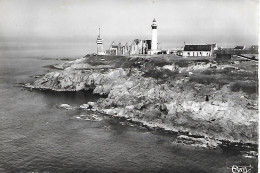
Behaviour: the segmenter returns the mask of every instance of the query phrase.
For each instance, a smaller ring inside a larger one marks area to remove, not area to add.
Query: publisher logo
[[[251,173],[251,171],[253,167],[251,165],[249,166],[241,166],[233,165],[231,169],[232,171],[232,173]]]

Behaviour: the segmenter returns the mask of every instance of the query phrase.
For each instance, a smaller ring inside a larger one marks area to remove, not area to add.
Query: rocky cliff
[[[58,68],[63,70],[49,73],[37,80],[32,84],[26,84],[27,87],[35,88],[57,90],[55,91],[87,90],[91,89],[95,93],[107,95],[107,98],[100,99],[92,107],[101,112],[114,116],[118,116],[125,117],[134,121],[140,122],[151,127],[157,127],[178,132],[187,132],[191,135],[202,136],[212,140],[226,140],[244,142],[257,143],[258,137],[258,126],[257,93],[255,86],[257,77],[256,72],[251,68],[257,65],[248,63],[242,66],[241,64],[223,64],[212,61],[177,61],[169,58],[158,60],[146,58],[115,58],[102,56],[100,57],[86,57],[78,60],[57,65]],[[242,87],[245,82],[253,89],[248,91],[248,90]],[[251,67],[246,70],[246,66]],[[240,88],[236,89],[237,84]],[[208,145],[217,145],[212,143]]]

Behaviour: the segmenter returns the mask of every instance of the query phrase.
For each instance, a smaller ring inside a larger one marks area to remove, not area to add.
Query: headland
[[[197,57],[188,59],[174,55],[134,56],[100,56],[88,55],[84,57],[73,61],[68,61],[54,66],[58,71],[48,73],[34,82],[24,86],[35,89],[45,89],[57,91],[73,91],[90,90],[94,93],[108,96],[104,98],[100,98],[97,102],[86,103],[80,108],[91,109],[115,117],[122,117],[132,122],[157,130],[176,133],[180,134],[179,139],[195,142],[194,146],[198,144],[207,148],[213,148],[230,143],[236,143],[252,145],[256,145],[258,138],[258,119],[257,62],[246,60],[219,60],[212,57]]]

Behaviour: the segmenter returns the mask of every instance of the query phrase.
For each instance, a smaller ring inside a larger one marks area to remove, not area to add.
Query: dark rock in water
[[[253,151],[258,152],[258,145],[256,144],[249,143],[237,142],[233,142],[226,140],[221,140],[221,144],[219,145],[222,149],[230,152],[231,151],[235,152],[242,151]]]

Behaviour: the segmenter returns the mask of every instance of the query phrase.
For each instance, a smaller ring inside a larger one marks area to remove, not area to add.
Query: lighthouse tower
[[[156,21],[154,18],[152,25],[151,24],[152,30],[152,41],[151,50],[151,54],[154,54],[158,52],[157,43],[157,26]]]
[[[97,54],[100,55],[104,55],[105,54],[103,50],[103,46],[102,39],[100,36],[100,27],[99,29],[99,35],[98,35],[96,43],[97,43]]]

